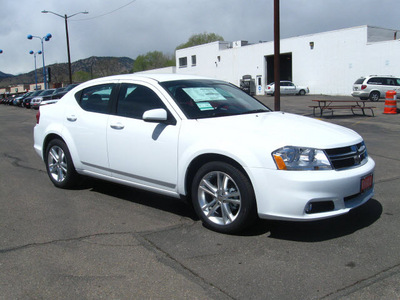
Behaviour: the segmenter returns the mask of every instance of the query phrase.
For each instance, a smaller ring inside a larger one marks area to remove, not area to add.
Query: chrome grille
[[[338,170],[348,168],[359,166],[365,164],[368,156],[366,147],[364,142],[355,145],[338,148],[325,150],[326,153],[334,169]]]

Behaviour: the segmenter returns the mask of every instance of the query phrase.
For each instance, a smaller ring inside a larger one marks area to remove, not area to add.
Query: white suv
[[[383,76],[371,75],[366,78],[362,77],[356,80],[357,81],[353,84],[353,88],[352,97],[358,97],[362,100],[366,100],[377,101],[381,98],[385,98],[386,92],[390,90],[395,90],[398,94],[400,91],[400,78],[395,77],[391,76]]]
[[[56,187],[68,188],[76,184],[80,174],[90,176],[178,198],[190,200],[196,212],[205,225],[214,230],[222,232],[234,232],[242,229],[257,218],[300,220],[315,220],[341,215],[369,200],[373,195],[373,175],[375,163],[369,156],[362,137],[352,130],[310,118],[282,112],[273,112],[263,104],[231,84],[219,80],[174,74],[136,75],[129,74],[97,79],[83,83],[69,92],[55,104],[40,107],[34,132],[34,148],[44,161],[49,178]]]

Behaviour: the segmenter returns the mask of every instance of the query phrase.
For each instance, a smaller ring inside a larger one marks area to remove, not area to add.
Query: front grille
[[[325,150],[326,153],[334,169],[338,170],[348,168],[359,166],[365,164],[368,156],[366,147],[364,142],[355,145],[338,148]]]

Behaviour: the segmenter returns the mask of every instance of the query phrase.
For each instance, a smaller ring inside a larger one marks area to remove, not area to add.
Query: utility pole
[[[274,110],[276,111],[280,111],[280,21],[279,14],[280,16],[279,1],[281,0],[274,0],[274,80],[275,84],[274,95]]]

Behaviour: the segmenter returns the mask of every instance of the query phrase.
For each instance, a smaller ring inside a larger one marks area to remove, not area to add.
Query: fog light
[[[312,203],[308,203],[305,208],[305,212],[308,214],[311,213],[312,209]]]
[[[323,201],[319,202],[315,202],[309,203],[305,206],[305,212],[308,214],[321,213],[331,211],[335,210],[334,209],[334,202],[332,201]]]

